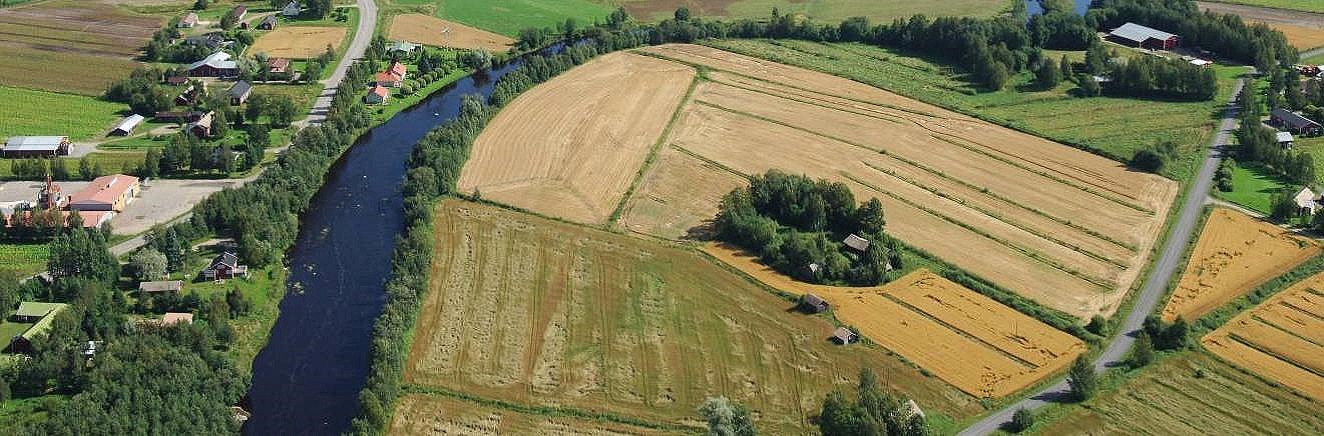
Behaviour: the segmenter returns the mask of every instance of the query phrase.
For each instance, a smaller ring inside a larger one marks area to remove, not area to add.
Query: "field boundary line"
[[[1285,301],[1280,301],[1278,303],[1290,309],[1315,319],[1322,321],[1324,321],[1324,316],[1317,315],[1303,308]]]
[[[965,199],[916,182],[893,172],[893,171],[877,167],[865,161],[864,165],[874,170],[931,193],[941,198],[948,200],[1031,234],[1100,261],[1106,262],[1124,270],[1130,267],[1116,260],[1046,234],[1028,225],[975,205],[968,204]]]
[[[971,341],[981,345],[985,348],[1002,355],[1016,363],[1033,371],[1042,367],[1008,352],[951,324],[946,322],[927,312],[913,305],[898,298],[890,292],[878,292],[878,295],[939,325],[962,336]]]
[[[658,430],[682,432],[692,434],[702,434],[701,428],[680,424],[656,422],[608,412],[591,411],[577,408],[562,406],[543,406],[527,405],[501,400],[483,397],[447,388],[414,384],[402,384],[401,389],[402,393],[432,396],[445,397],[519,413],[549,417],[568,417],[593,421],[613,423]]]
[[[977,235],[996,242],[1008,248],[1021,253],[1043,264],[1105,289],[1110,289],[1112,285],[1107,284],[1103,279],[1093,277],[1077,270],[1068,267],[1036,251],[991,235],[984,231],[928,208],[901,197],[843,172],[842,175],[851,181],[893,198],[919,210],[965,229]]]
[[[1042,263],[1105,289],[1110,288],[1116,284],[1108,284],[1105,279],[1094,277],[1061,264],[1054,260],[1047,258],[1038,252],[990,235],[983,231],[944,215],[885,190],[845,173],[840,174],[850,180],[916,208],[966,229],[972,232],[1020,252]],[[835,138],[829,135],[811,131],[752,114],[696,99],[695,103],[701,105],[770,123],[805,132],[867,150],[871,152],[878,152],[861,145]]]
[[[771,92],[716,79],[710,79],[711,82],[747,91],[818,107],[830,110],[844,112],[877,119],[898,124],[904,124],[910,120],[898,115],[885,114],[880,112],[871,113],[839,107],[828,106],[831,102],[804,96],[797,96],[781,95]]]
[[[1260,316],[1259,315],[1259,310],[1255,310],[1250,313],[1249,319],[1262,324],[1275,330],[1320,347],[1324,347],[1324,344],[1310,338],[1304,337],[1292,330],[1288,329]],[[1259,309],[1264,306],[1261,306],[1256,308]]]
[[[658,154],[667,143],[677,122],[693,97],[694,92],[698,85],[703,79],[700,71],[695,68],[695,73],[685,93],[675,107],[669,120],[655,142],[650,148],[649,152],[644,162],[640,167],[626,192],[607,220],[606,225],[610,227],[618,222],[627,205],[634,196],[643,179],[656,161]]]
[[[703,156],[695,152],[673,143],[669,145],[678,151],[707,163],[714,165],[723,170],[748,180],[752,178],[750,176],[735,169],[716,161]]]

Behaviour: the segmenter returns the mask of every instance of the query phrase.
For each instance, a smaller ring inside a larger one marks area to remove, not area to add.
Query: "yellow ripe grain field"
[[[265,53],[271,57],[279,57],[299,59],[307,59],[319,56],[326,52],[328,45],[334,50],[346,36],[348,30],[343,27],[295,26],[285,26],[269,32],[259,37],[249,49],[249,53]]]
[[[392,20],[389,30],[389,39],[397,41],[406,41],[433,46],[466,49],[483,49],[494,52],[505,52],[516,42],[509,37],[427,15],[414,13],[395,16]]]
[[[776,296],[687,249],[478,204],[449,200],[438,205],[432,282],[421,312],[405,371],[405,385],[453,390],[478,397],[527,406],[557,406],[595,413],[607,413],[664,425],[696,425],[694,411],[707,396],[724,395],[751,407],[762,431],[787,434],[807,432],[826,392],[853,381],[861,368],[870,367],[882,374],[889,388],[906,394],[925,407],[952,417],[968,417],[982,410],[975,399],[872,346],[836,346],[827,341],[834,327],[824,318],[793,313],[794,302]]]
[[[1309,239],[1296,236],[1286,230],[1239,212],[1223,208],[1215,208],[1210,215],[1178,285],[1161,314],[1166,321],[1173,321],[1179,316],[1187,320],[1194,320],[1271,279],[1281,275],[1319,253],[1321,249],[1319,244]]]
[[[1078,339],[927,270],[918,270],[880,287],[857,288],[814,285],[795,281],[760,264],[756,258],[726,245],[708,245],[703,249],[706,253],[773,287],[794,294],[814,293],[831,303],[834,315],[842,322],[856,327],[861,335],[916,364],[968,394],[982,398],[997,398],[1019,391],[1068,366],[1087,346]]]
[[[688,66],[628,53],[614,53],[603,56],[524,93],[500,112],[476,140],[469,160],[463,169],[458,184],[461,193],[479,192],[483,198],[583,223],[603,223],[612,214],[689,88],[696,72]]]
[[[1256,307],[1241,314],[1225,325],[1205,336],[1202,340],[1204,346],[1224,360],[1283,385],[1314,399],[1324,401],[1324,291],[1324,272],[1295,284]]]

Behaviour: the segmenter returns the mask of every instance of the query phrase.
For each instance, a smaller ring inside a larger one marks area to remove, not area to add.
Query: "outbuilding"
[[[301,11],[301,5],[299,1],[291,1],[282,8],[281,15],[288,17],[296,17],[300,15]]]
[[[231,59],[231,55],[223,51],[218,51],[203,59],[193,63],[187,67],[188,72],[190,77],[235,77],[239,75],[239,68],[237,62]]]
[[[389,89],[381,85],[377,85],[373,87],[365,98],[365,103],[370,104],[383,104],[389,99]]]
[[[268,60],[268,72],[272,74],[289,74],[289,70],[291,63],[290,59],[286,58],[272,58]]]
[[[1312,215],[1318,210],[1317,194],[1307,187],[1308,188],[1303,188],[1292,198],[1298,207],[1298,213],[1305,215]]]
[[[855,234],[850,234],[843,240],[843,244],[856,251],[862,253],[867,251],[871,242]]]
[[[1281,108],[1275,108],[1270,113],[1270,123],[1277,127],[1299,135],[1308,136],[1318,136],[1324,133],[1324,126],[1312,120],[1294,112]]]
[[[847,345],[858,341],[858,336],[856,333],[845,327],[837,327],[835,330],[830,339],[840,345]]]
[[[68,155],[71,144],[67,136],[15,136],[8,139],[2,151],[5,158],[47,158]]]
[[[132,133],[135,128],[145,119],[142,115],[133,114],[120,121],[110,133],[110,135],[119,136],[126,136]]]
[[[214,117],[214,112],[208,112],[191,122],[186,126],[186,130],[188,131],[198,138],[207,138],[211,137],[212,129],[212,125]]]
[[[252,91],[252,85],[248,82],[242,80],[235,83],[227,92],[231,105],[240,105],[246,102]]]
[[[154,281],[140,282],[138,288],[139,292],[150,294],[165,293],[177,293],[181,291],[183,286],[183,282],[178,280],[171,281]]]
[[[1289,132],[1284,132],[1280,131],[1276,133],[1276,141],[1283,149],[1288,150],[1292,148],[1294,141],[1293,135]]]
[[[241,276],[248,277],[248,270],[247,266],[240,264],[239,259],[235,253],[231,252],[225,252],[215,258],[209,266],[202,271],[202,276],[207,279],[212,280],[226,279]]]
[[[96,178],[84,188],[70,195],[69,209],[75,211],[105,211],[122,212],[126,206],[134,200],[139,193],[140,187],[139,178],[121,174],[115,174]]]
[[[274,30],[277,25],[277,20],[276,15],[266,15],[260,22],[256,27],[260,30]]]
[[[190,12],[181,18],[177,24],[177,28],[191,28],[195,27],[198,23],[198,16],[195,12]]]
[[[172,326],[178,324],[193,324],[194,317],[192,313],[181,313],[169,312],[164,314],[159,324],[164,327]]]
[[[1176,35],[1129,22],[1109,32],[1109,39],[1120,44],[1156,50],[1171,50],[1177,47],[1181,39]]]
[[[819,313],[825,311],[829,308],[829,303],[817,295],[810,293],[805,293],[800,300],[800,307],[808,313]]]

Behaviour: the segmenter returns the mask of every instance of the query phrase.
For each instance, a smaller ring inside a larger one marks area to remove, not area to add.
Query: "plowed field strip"
[[[1100,278],[1091,276],[1077,269],[1072,268],[1037,251],[1017,244],[1006,239],[992,235],[986,231],[919,204],[913,201],[843,172],[841,176],[879,193],[883,194],[923,212],[962,228],[981,237],[988,239],[1015,251],[1029,258],[1055,269],[1105,289],[1110,287],[1114,284]]]
[[[1294,364],[1319,376],[1324,376],[1324,348],[1296,336],[1254,319],[1235,322],[1228,333],[1231,337],[1251,347]]]
[[[1022,216],[1012,216],[996,211],[993,207],[986,206],[985,199],[981,198],[978,191],[971,192],[968,188],[947,186],[948,190],[939,189],[933,185],[943,185],[942,181],[936,181],[929,180],[930,184],[925,184],[894,171],[868,162],[861,162],[865,165],[874,170],[928,192],[939,197],[950,200],[997,220],[1032,234],[1100,261],[1106,262],[1120,269],[1124,269],[1128,267],[1126,263],[1075,243],[1057,238],[1051,232],[1042,230],[1034,224],[1041,226],[1049,225],[1041,221],[1030,223],[1025,222],[1039,215]],[[1059,229],[1064,233],[1070,229]],[[1008,205],[1003,201],[1004,206]]]
[[[1324,345],[1324,320],[1287,304],[1273,304],[1273,305],[1256,310],[1254,316],[1279,328],[1290,331],[1319,345]]]
[[[1037,367],[1045,366],[1083,351],[1083,344],[1078,339],[1033,320],[1027,320],[1025,316],[989,298],[967,290],[955,291],[943,288],[934,290],[922,283],[898,283],[898,286],[887,286],[886,296],[915,310],[926,314],[1004,352],[1012,355]]]
[[[1236,365],[1252,371],[1276,382],[1285,385],[1317,400],[1324,401],[1324,378],[1227,337],[1216,332],[1205,337],[1203,341],[1206,347],[1223,359]]]

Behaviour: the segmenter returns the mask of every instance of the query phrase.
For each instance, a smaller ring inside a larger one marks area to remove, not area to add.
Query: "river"
[[[280,314],[265,348],[255,357],[249,401],[253,415],[243,429],[249,435],[338,434],[344,431],[358,411],[357,396],[368,375],[371,331],[385,301],[383,285],[390,272],[394,238],[403,230],[402,199],[399,189],[406,171],[406,161],[415,143],[436,126],[456,116],[462,95],[476,94],[485,98],[491,93],[495,80],[519,66],[517,61],[484,74],[465,77],[361,136],[331,169],[324,184],[301,218],[302,224],[295,246],[287,256],[290,272],[287,293],[280,305]]]
[[[1026,0],[1027,8],[1027,16],[1041,15],[1044,11],[1038,0]],[[1074,4],[1074,9],[1077,14],[1084,15],[1088,8],[1092,0],[1073,0]]]

